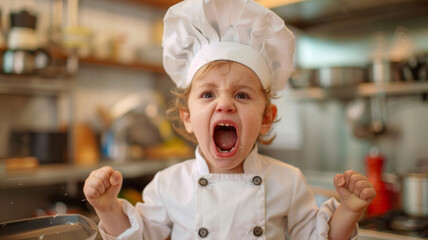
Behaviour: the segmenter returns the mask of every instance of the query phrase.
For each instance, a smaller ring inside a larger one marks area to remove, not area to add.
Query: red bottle
[[[382,179],[382,174],[383,166],[386,159],[380,154],[378,149],[374,147],[370,151],[366,158],[367,177],[369,181],[373,186],[376,191],[376,196],[372,203],[368,207],[367,212],[368,216],[375,216],[382,215],[390,210],[392,206],[391,201],[390,194],[386,187],[385,183]]]

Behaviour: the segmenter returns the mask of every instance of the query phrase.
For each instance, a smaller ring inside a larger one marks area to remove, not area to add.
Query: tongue
[[[227,151],[232,149],[235,145],[237,139],[236,132],[234,129],[224,128],[219,128],[218,130],[217,128],[214,134],[214,140],[217,146],[218,147],[223,151]]]

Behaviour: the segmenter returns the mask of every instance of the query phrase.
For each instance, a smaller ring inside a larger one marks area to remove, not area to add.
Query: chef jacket
[[[163,240],[170,236],[172,240],[183,239],[216,239],[220,240],[233,239],[292,239],[302,240],[311,239],[328,239],[329,221],[333,213],[338,206],[338,202],[332,198],[325,202],[318,208],[314,196],[299,169],[281,161],[259,154],[256,146],[245,159],[243,168],[245,173],[237,174],[216,174],[210,173],[206,162],[196,149],[195,159],[185,161],[172,166],[157,173],[154,178],[145,188],[143,192],[144,203],[137,203],[135,207],[125,200],[120,200],[124,213],[128,216],[131,227],[117,237],[106,234],[101,221],[99,225],[103,239],[128,239]],[[358,231],[357,225],[353,233],[353,239],[357,239]]]

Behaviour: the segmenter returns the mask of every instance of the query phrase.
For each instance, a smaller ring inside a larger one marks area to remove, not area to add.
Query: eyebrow
[[[258,90],[257,87],[253,87],[246,84],[238,83],[240,84],[236,84],[232,85],[231,89],[236,89],[252,91],[256,92]],[[197,87],[207,88],[211,88],[210,89],[217,87],[217,84],[211,83],[212,82],[207,82],[205,83],[199,83],[201,84]]]
[[[237,84],[232,86],[238,89],[245,89],[253,91],[257,91],[257,87],[253,87],[249,85],[245,84]]]

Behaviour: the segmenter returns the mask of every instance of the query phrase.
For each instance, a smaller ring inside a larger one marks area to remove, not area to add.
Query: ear
[[[277,115],[277,109],[276,105],[272,104],[270,104],[266,109],[263,116],[262,121],[261,129],[260,130],[260,134],[262,134],[263,135],[268,133]]]
[[[188,110],[181,108],[180,111],[180,117],[184,125],[187,132],[189,133],[193,133],[193,130],[191,126],[190,116],[190,112]]]

